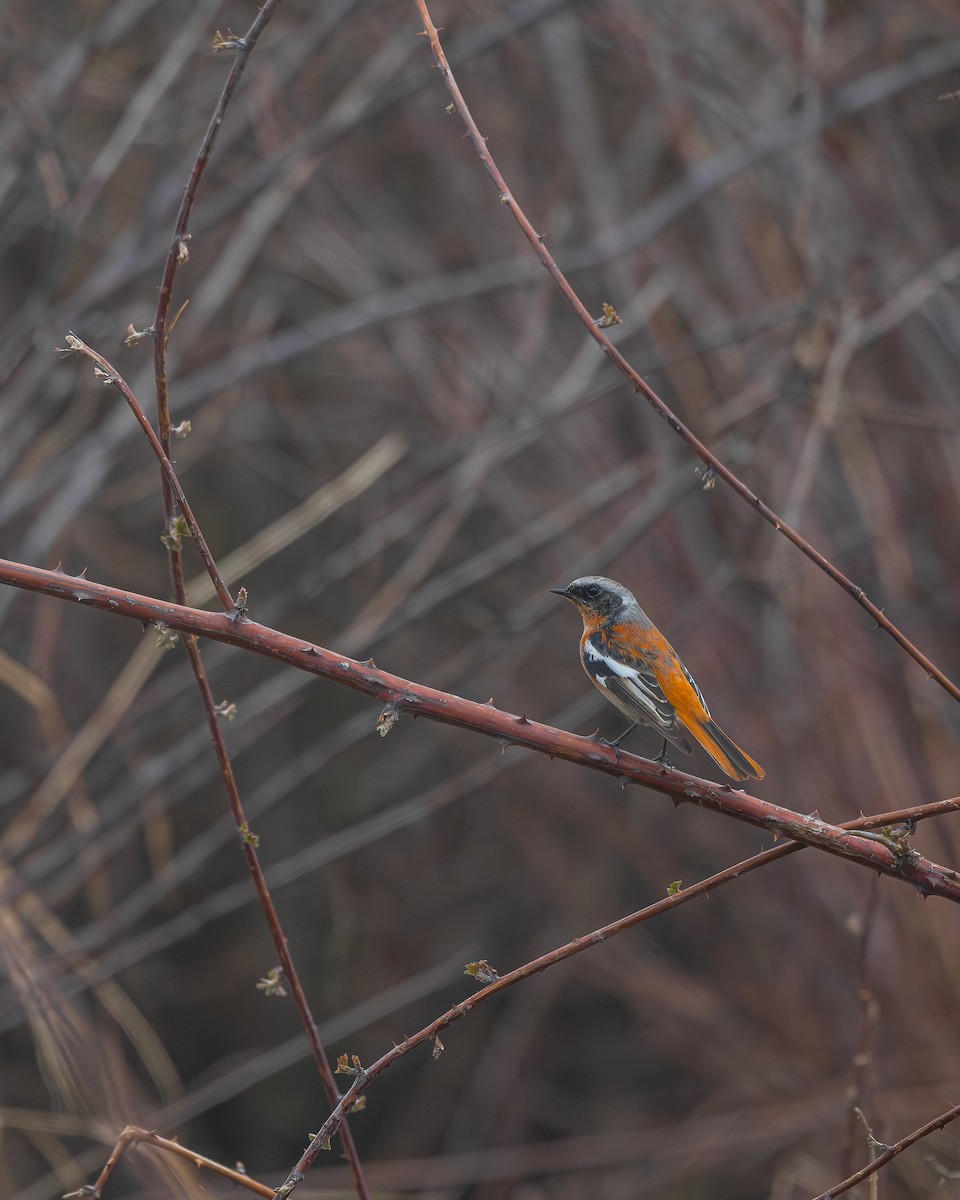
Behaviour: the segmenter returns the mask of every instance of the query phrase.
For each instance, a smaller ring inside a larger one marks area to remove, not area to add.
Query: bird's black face
[[[615,616],[623,607],[624,601],[621,595],[598,579],[588,578],[576,580],[565,588],[549,590],[570,600],[582,611],[588,611],[602,618]]]

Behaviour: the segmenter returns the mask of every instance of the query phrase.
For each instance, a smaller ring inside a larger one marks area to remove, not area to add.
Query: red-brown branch
[[[844,1180],[817,1196],[814,1200],[832,1200],[875,1174],[895,1157],[930,1134],[940,1130],[960,1117],[960,1105],[956,1105],[934,1118],[895,1143],[886,1147],[867,1165]]]
[[[143,409],[129,385],[112,364],[73,333],[68,333],[67,340],[69,349],[86,357],[97,365],[105,382],[113,386],[126,401],[158,460],[163,477],[185,520],[215,590],[226,612],[236,612],[236,605],[221,574],[187,498],[165,447],[151,425]]]
[[[934,863],[889,838],[853,832],[747,794],[616,750],[595,738],[583,737],[408,680],[377,668],[372,661],[361,662],[249,620],[180,605],[41,568],[0,559],[0,582],[195,636],[206,637],[252,651],[376,697],[400,713],[406,712],[494,737],[505,746],[522,746],[642,785],[672,797],[677,802],[686,801],[745,822],[800,843],[817,848],[911,883],[921,892],[960,902],[960,875],[951,869]]]
[[[245,37],[218,39],[218,48],[233,50],[237,54],[200,146],[180,206],[173,235],[164,266],[152,332],[154,339],[154,366],[161,465],[169,461],[171,431],[167,355],[173,285],[179,266],[188,260],[189,222],[201,179],[214,148],[228,106],[254,48],[281,0],[264,0]],[[200,655],[199,648],[192,635],[185,642],[233,818],[242,839],[243,852],[276,949],[303,1024],[329,1103],[335,1104],[339,1091],[270,893],[252,840],[248,837],[246,818],[209,683]],[[179,503],[203,556],[204,538],[185,504],[171,469],[162,471],[162,494],[166,528],[170,531],[174,517],[174,498]],[[359,1200],[369,1200],[369,1192],[349,1126],[345,1122],[339,1134],[350,1166]],[[186,592],[182,556],[175,540],[167,545],[174,595],[181,604],[185,602]],[[239,615],[214,565],[211,576],[226,610],[235,618]]]
[[[545,970],[652,918],[715,890],[730,882],[802,849],[798,843],[791,842],[766,850],[696,883],[555,949],[497,978],[465,1001],[455,1005],[418,1032],[398,1043],[373,1063],[359,1072],[338,1106],[329,1116],[277,1193],[280,1200],[286,1200],[339,1127],[344,1115],[373,1081],[401,1057],[417,1047],[436,1039],[441,1031],[490,998],[534,974]],[[899,811],[861,818],[843,824],[844,830],[891,825],[904,818]],[[939,806],[930,805],[926,811],[913,810],[917,818],[936,815]],[[951,1113],[925,1127],[928,1131],[953,1118]],[[960,806],[960,796],[944,802],[954,809]],[[831,1196],[851,1185],[847,1180]],[[857,1175],[857,1179],[872,1172],[870,1167]],[[906,1138],[899,1149],[911,1143]]]
[[[415,0],[437,66],[475,150],[498,190],[501,204],[511,212],[534,251],[587,331],[618,370],[648,402],[654,410],[713,472],[754,508],[771,525],[823,571],[869,613],[879,627],[887,633],[943,688],[956,700],[960,701],[960,688],[907,637],[859,587],[759,497],[696,437],[612,343],[581,300],[519,204],[494,160],[453,75],[425,0]]]
[[[104,1188],[127,1151],[143,1143],[186,1160],[195,1167],[209,1170],[228,1180],[234,1185],[248,1190],[268,1200],[275,1195],[274,1190],[236,1170],[228,1167],[158,1134],[135,1126],[127,1126],[120,1134],[108,1159],[95,1183],[91,1186],[65,1196],[63,1200],[100,1200]]]

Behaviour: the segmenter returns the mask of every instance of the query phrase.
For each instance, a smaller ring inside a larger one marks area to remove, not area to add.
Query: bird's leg
[[[600,738],[599,740],[605,744],[616,749],[619,749],[621,741],[638,727],[639,722],[632,722],[616,739],[610,740]]]
[[[600,737],[600,742],[612,748],[616,751],[616,760],[618,764],[621,752],[620,744],[622,740],[638,727],[639,722],[632,722],[629,727],[620,734],[616,739],[610,740]]]
[[[668,756],[668,743],[665,738],[661,750],[652,761],[659,763],[669,769],[673,769],[673,765]]]

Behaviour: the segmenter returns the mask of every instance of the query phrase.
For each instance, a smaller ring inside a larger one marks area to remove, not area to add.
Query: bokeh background
[[[621,731],[576,662],[577,614],[546,589],[595,571],[625,581],[683,654],[720,722],[768,770],[759,795],[835,821],[960,793],[958,708],[850,599],[721,485],[705,490],[693,456],[613,371],[536,263],[447,106],[412,0],[284,0],[250,61],[201,188],[173,307],[189,301],[170,339],[172,418],[193,423],[176,450],[180,475],[216,556],[235,568],[255,618],[429,684],[586,733]],[[616,344],[725,462],[845,571],[953,678],[960,678],[960,217],[960,11],[949,1],[437,0],[431,9],[470,105],[511,188],[592,311],[617,306]],[[891,1141],[957,1101],[960,912],[808,850],[529,980],[449,1029],[440,1060],[414,1052],[379,1080],[351,1124],[377,1195],[538,1199],[810,1197],[871,1157],[864,1126]],[[46,1200],[95,1177],[120,1127],[138,1122],[277,1185],[328,1112],[291,1003],[256,990],[275,958],[231,827],[187,661],[135,625],[9,589],[0,596],[0,1194]],[[474,989],[462,965],[483,956],[502,972],[771,844],[754,829],[468,733],[406,718],[381,741],[371,700],[222,646],[204,650],[216,695],[239,706],[226,735],[286,931],[330,1051],[373,1059]],[[150,326],[180,196],[231,60],[212,51],[215,31],[243,33],[255,6],[206,0],[9,0],[0,13],[0,553],[147,593],[169,596],[156,465],[130,414],[82,362],[55,354],[70,329],[112,359],[152,409],[151,340],[125,346],[125,330]],[[951,1126],[885,1171],[884,1198],[931,1196],[960,1164],[960,1133]],[[195,1194],[195,1171],[175,1184],[144,1150],[113,1181],[110,1196]],[[960,866],[956,816],[920,827],[913,844],[936,860]],[[302,1188],[350,1192],[346,1170],[333,1152]],[[701,753],[683,767],[718,777]]]

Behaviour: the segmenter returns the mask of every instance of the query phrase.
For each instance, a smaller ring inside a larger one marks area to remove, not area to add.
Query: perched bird
[[[579,654],[586,673],[607,699],[631,719],[632,725],[611,744],[616,746],[640,724],[652,727],[664,738],[664,745],[656,760],[669,764],[666,754],[668,741],[688,755],[693,749],[683,730],[691,734],[729,777],[738,780],[765,777],[762,768],[727,736],[713,720],[698,686],[668,641],[651,622],[629,590],[608,578],[586,575],[563,588],[549,589],[576,604],[584,622]]]

